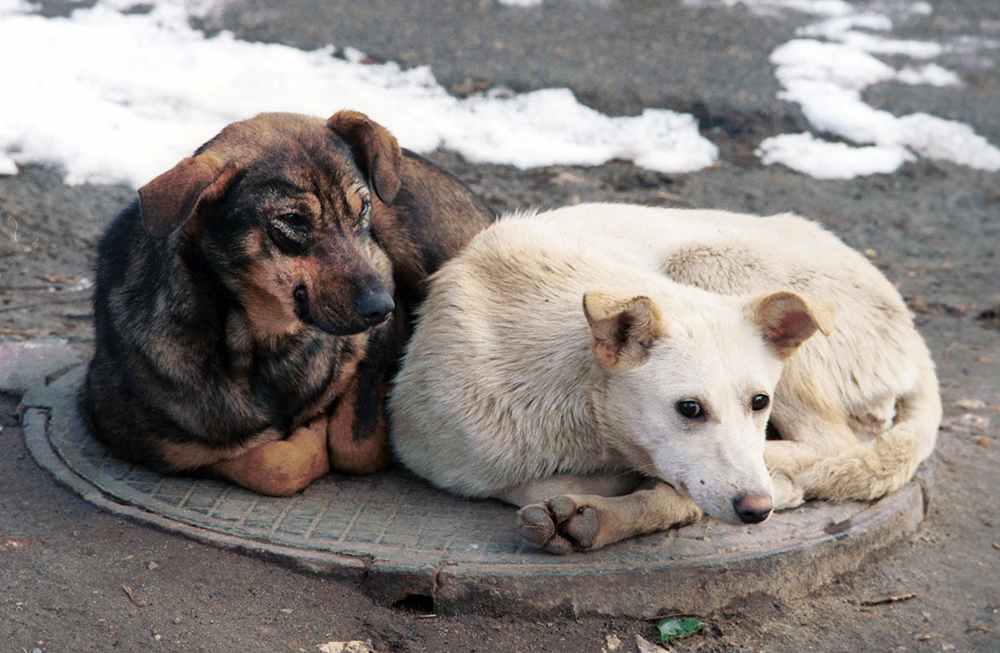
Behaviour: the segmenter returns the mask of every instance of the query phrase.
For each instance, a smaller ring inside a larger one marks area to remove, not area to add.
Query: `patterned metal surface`
[[[160,475],[140,466],[127,464],[109,455],[88,433],[74,410],[63,429],[54,424],[47,430],[50,446],[73,472],[113,499],[185,524],[249,540],[302,549],[387,559],[397,556],[424,558],[429,565],[440,561],[514,563],[530,557],[533,563],[568,560],[546,555],[523,543],[513,527],[514,509],[498,501],[467,501],[440,491],[400,468],[361,478],[332,474],[313,483],[304,492],[289,498],[266,497],[220,481]],[[833,522],[845,522],[867,505],[848,503],[837,505],[810,505],[795,511],[777,514],[765,523],[752,526],[734,526],[707,519],[694,526],[616,545],[615,556],[632,564],[651,559],[681,560],[756,549],[827,535],[822,529]]]
[[[218,546],[273,556],[306,570],[355,580],[375,601],[391,605],[416,594],[431,599],[436,611],[451,612],[625,615],[646,618],[666,612],[702,612],[722,607],[739,597],[764,593],[786,598],[804,596],[837,576],[853,570],[876,551],[915,531],[924,517],[927,479],[913,483],[876,503],[810,503],[751,526],[735,526],[708,519],[682,529],[635,538],[593,552],[554,557],[522,543],[514,527],[514,508],[496,501],[465,501],[437,490],[401,469],[364,477],[326,476],[291,498],[266,497],[213,480],[163,476],[112,458],[86,431],[76,411],[76,396],[84,377],[84,358],[65,342],[41,341],[23,343],[0,343],[0,390],[21,394],[25,443],[35,460],[59,481],[99,508]]]
[[[220,481],[164,475],[113,458],[88,433],[76,411],[76,397],[85,371],[74,354],[54,345],[31,349],[6,346],[0,381],[10,385],[12,379],[29,388],[24,400],[47,413],[44,427],[25,432],[35,459],[74,489],[100,503],[127,507],[129,516],[179,530],[190,527],[250,549],[291,551],[332,556],[333,566],[362,563],[400,571],[452,565],[496,569],[528,564],[536,570],[589,573],[594,564],[637,569],[730,565],[733,560],[769,556],[842,537],[832,526],[893,519],[893,511],[913,512],[909,499],[904,508],[849,502],[838,504],[810,503],[798,509],[776,514],[760,525],[734,526],[706,518],[693,526],[625,541],[601,551],[567,556],[551,556],[523,543],[514,528],[514,508],[501,502],[465,500],[442,492],[402,469],[392,469],[370,476],[354,477],[331,474],[313,483],[304,492],[289,498],[266,497]]]
[[[213,480],[162,476],[110,457],[85,429],[76,411],[76,397],[85,370],[81,356],[64,342],[41,342],[0,343],[0,390],[22,394],[25,442],[34,459],[59,481],[102,509],[215,545],[273,556],[307,570],[353,579],[375,600],[390,605],[415,594],[432,599],[435,610],[452,613],[469,611],[623,615],[646,618],[666,612],[701,612],[722,607],[738,597],[761,593],[787,598],[805,595],[839,575],[855,569],[874,552],[915,531],[924,517],[927,477],[876,503],[810,503],[751,526],[732,526],[707,518],[693,526],[628,540],[595,552],[554,557],[522,543],[513,525],[514,508],[496,501],[467,501],[445,494],[398,468],[367,477],[327,476],[290,499],[265,497]]]
[[[86,431],[75,411],[66,429],[48,429],[49,443],[66,465],[105,494],[127,504],[139,506],[173,520],[230,535],[287,546],[354,555],[382,557],[401,550],[463,558],[463,554],[501,556],[517,556],[523,547],[513,528],[513,509],[498,502],[460,500],[437,490],[403,470],[391,470],[363,478],[331,474],[310,485],[304,492],[289,498],[266,497],[220,481],[157,474],[143,467],[127,464],[109,455]]]

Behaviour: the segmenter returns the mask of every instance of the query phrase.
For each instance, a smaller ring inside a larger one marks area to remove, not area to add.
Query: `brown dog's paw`
[[[592,548],[599,530],[600,522],[598,510],[591,506],[578,506],[570,497],[560,496],[549,500],[546,504],[535,504],[524,507],[517,514],[517,526],[520,533],[526,541],[551,553],[563,554]]]

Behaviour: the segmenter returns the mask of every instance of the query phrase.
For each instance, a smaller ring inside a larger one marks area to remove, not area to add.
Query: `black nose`
[[[391,296],[385,289],[372,290],[367,289],[354,297],[353,306],[356,313],[369,327],[381,323],[394,310],[394,302]]]
[[[771,496],[763,494],[751,494],[739,495],[733,499],[733,506],[737,515],[743,523],[760,523],[768,518],[773,509],[773,501]]]

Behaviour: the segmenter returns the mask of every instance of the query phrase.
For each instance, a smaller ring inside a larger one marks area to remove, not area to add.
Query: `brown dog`
[[[292,114],[265,114],[230,125],[195,153],[139,190],[139,200],[112,223],[98,248],[95,298],[96,349],[81,398],[83,413],[92,431],[115,455],[165,473],[196,471],[221,476],[263,494],[293,494],[333,468],[350,473],[370,473],[389,460],[384,398],[416,304],[424,297],[427,277],[490,222],[492,214],[462,182],[400,147],[389,132],[360,113],[344,111],[326,120]]]

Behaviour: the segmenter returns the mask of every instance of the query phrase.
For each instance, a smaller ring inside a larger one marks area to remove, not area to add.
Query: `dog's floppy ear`
[[[761,329],[765,339],[782,359],[791,356],[801,344],[818,330],[828,336],[833,330],[836,312],[834,307],[824,302],[813,299],[808,300],[792,292],[782,291],[753,298],[746,312],[747,320]]]
[[[592,349],[596,358],[606,369],[628,369],[644,362],[651,345],[665,333],[661,309],[647,296],[626,296],[588,290],[583,296],[583,308],[593,336]]]
[[[383,127],[360,112],[352,111],[339,111],[328,119],[328,126],[350,144],[356,160],[366,174],[377,195],[384,203],[389,204],[393,201],[400,187],[400,169],[402,154],[396,138]]]
[[[203,154],[183,159],[170,170],[161,174],[139,189],[140,213],[147,231],[153,236],[159,238],[166,237],[204,206],[221,198],[229,187],[235,177],[236,165],[226,165],[216,156],[210,153]]]

